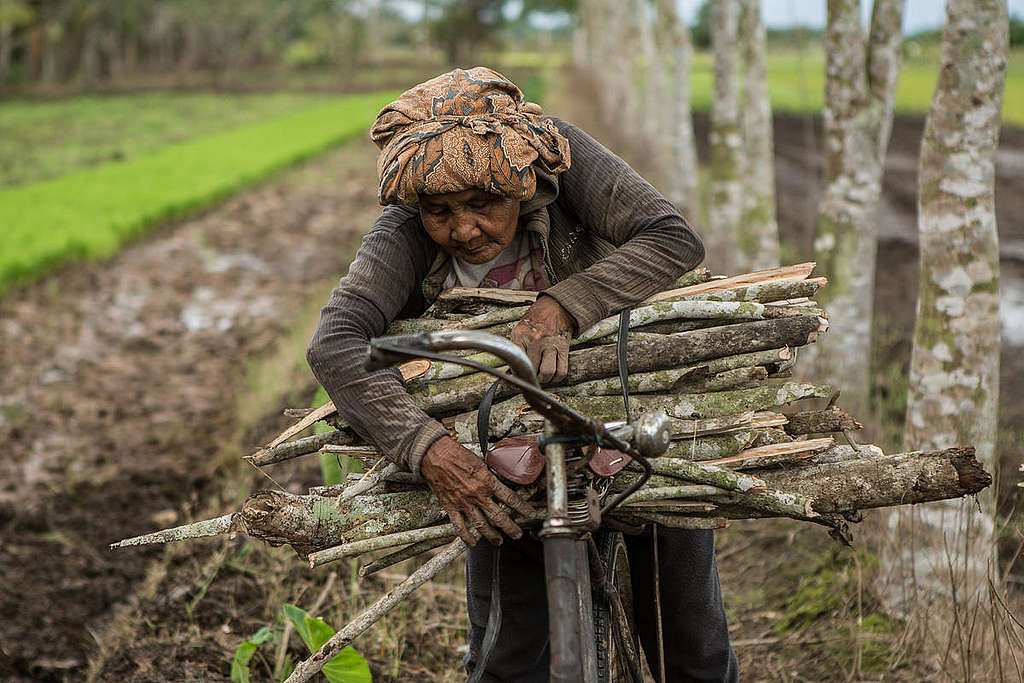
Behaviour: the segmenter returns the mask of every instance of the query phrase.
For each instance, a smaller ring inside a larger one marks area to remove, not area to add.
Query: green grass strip
[[[95,259],[110,256],[127,240],[161,222],[194,212],[281,168],[310,157],[353,136],[365,134],[379,109],[397,93],[377,93],[341,98],[337,102],[162,149],[148,157],[76,171],[53,180],[0,191],[0,292],[72,259]]]

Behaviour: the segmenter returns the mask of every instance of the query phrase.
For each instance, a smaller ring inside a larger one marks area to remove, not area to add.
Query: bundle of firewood
[[[968,448],[885,456],[876,446],[858,444],[853,434],[862,425],[835,405],[835,394],[829,387],[790,381],[798,350],[828,328],[827,315],[812,299],[826,279],[809,277],[814,265],[810,263],[725,278],[713,278],[703,268],[688,274],[673,288],[651,297],[630,312],[626,355],[631,418],[648,411],[665,411],[672,425],[673,441],[664,456],[650,460],[655,475],[611,514],[624,524],[656,523],[681,528],[724,527],[729,519],[785,516],[825,525],[838,538],[848,539],[847,521],[858,521],[858,510],[963,496],[986,487],[991,480]],[[378,450],[360,440],[329,403],[314,410],[289,411],[301,419],[248,459],[260,467],[309,453],[331,453],[357,458],[369,469],[342,485],[315,488],[303,496],[272,490],[255,492],[235,514],[118,542],[124,546],[240,531],[275,544],[288,543],[313,565],[388,549],[391,553],[363,565],[365,574],[449,542],[456,534],[427,485],[381,458]],[[569,375],[561,386],[548,388],[579,413],[604,421],[626,419],[618,363],[619,316],[613,316],[582,332],[571,344]],[[399,366],[410,393],[425,411],[439,418],[457,441],[478,452],[477,414],[474,409],[495,378],[455,363],[417,359]],[[395,321],[388,334],[458,329],[480,330],[507,337],[537,295],[532,292],[458,288],[445,292],[421,319]],[[508,383],[499,385],[489,420],[491,438],[540,433],[543,420]],[[640,476],[635,466],[617,473],[607,489],[621,492]],[[308,437],[297,436],[320,419],[331,423],[335,430]],[[537,483],[522,492],[543,507],[543,487]],[[490,354],[476,353],[470,358],[495,368],[501,362]],[[830,402],[783,414],[782,407],[803,403],[822,403]],[[528,527],[539,519],[520,521]]]
[[[970,447],[887,455],[875,446],[858,444],[853,433],[862,425],[834,404],[838,394],[826,386],[790,381],[798,350],[828,329],[828,317],[812,298],[827,281],[810,277],[813,262],[727,278],[711,277],[704,268],[687,274],[669,290],[653,296],[630,311],[625,352],[631,415],[625,415],[618,335],[623,322],[619,315],[602,320],[572,341],[568,376],[561,386],[547,388],[578,412],[604,422],[636,417],[648,411],[664,411],[671,425],[672,441],[665,455],[648,460],[654,473],[607,516],[613,525],[657,524],[679,528],[717,528],[739,518],[787,517],[823,525],[838,539],[849,542],[848,522],[860,520],[860,510],[960,497],[980,491],[992,482]],[[375,555],[362,563],[362,576],[446,545],[332,637],[318,652],[295,668],[289,682],[308,681],[330,658],[466,550],[432,492],[423,482],[384,459],[372,445],[364,443],[328,403],[313,410],[288,411],[299,420],[247,459],[258,468],[313,452],[358,458],[367,469],[342,485],[315,487],[305,496],[278,490],[257,491],[248,497],[237,513],[119,541],[113,548],[240,532],[276,545],[287,543],[313,567],[342,558]],[[477,404],[495,381],[491,375],[452,362],[415,359],[398,367],[410,393],[425,411],[441,420],[456,440],[479,453]],[[456,288],[443,293],[422,318],[393,322],[387,334],[448,330],[480,330],[507,337],[536,297],[534,292]],[[544,421],[508,382],[498,386],[485,439],[539,434]],[[642,474],[637,462],[600,481],[607,497],[628,490]],[[543,521],[544,479],[518,488],[540,510],[535,518],[516,520],[524,527],[536,527]],[[327,421],[334,430],[306,437],[298,436],[318,421]],[[478,363],[500,368],[500,360],[486,353],[464,354]]]

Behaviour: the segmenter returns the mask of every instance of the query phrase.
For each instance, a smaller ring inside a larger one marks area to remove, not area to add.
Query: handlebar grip
[[[430,351],[430,336],[426,333],[413,334],[371,339],[364,362],[364,369],[371,372],[394,366],[413,357],[416,350]]]

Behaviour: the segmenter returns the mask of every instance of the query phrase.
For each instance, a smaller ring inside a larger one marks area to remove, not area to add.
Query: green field
[[[99,258],[112,254],[124,241],[163,220],[196,210],[281,167],[309,157],[353,135],[364,134],[380,108],[397,93],[376,93],[335,99],[327,104],[160,149],[152,154],[75,171],[52,180],[0,190],[0,290],[28,279],[71,258]]]
[[[130,160],[168,145],[216,133],[327,103],[331,98],[323,94],[278,93],[259,95],[235,95],[147,93],[137,95],[77,97],[59,100],[24,100],[0,102],[0,188],[54,178],[80,168],[109,162]]]
[[[768,56],[767,75],[773,109],[791,111],[820,111],[824,101],[824,52],[817,47],[801,51],[771,51]],[[919,55],[904,60],[898,81],[895,105],[897,111],[903,113],[924,113],[928,110],[937,75],[938,56],[937,49],[925,49]],[[1016,50],[1010,56],[1004,99],[1003,123],[1024,127],[1024,51]],[[712,85],[712,56],[702,51],[694,56],[691,86],[693,109],[704,110],[710,108]]]

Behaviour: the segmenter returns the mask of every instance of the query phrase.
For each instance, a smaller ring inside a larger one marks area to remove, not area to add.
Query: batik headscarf
[[[371,138],[381,150],[377,166],[380,179],[379,196],[381,204],[417,204],[419,194],[438,194],[478,189],[510,198],[525,200],[532,198],[536,189],[535,165],[549,173],[560,173],[570,166],[569,144],[550,120],[541,120],[542,109],[534,103],[527,103],[518,87],[499,73],[483,66],[466,70],[456,69],[410,89],[381,111],[371,131]]]

